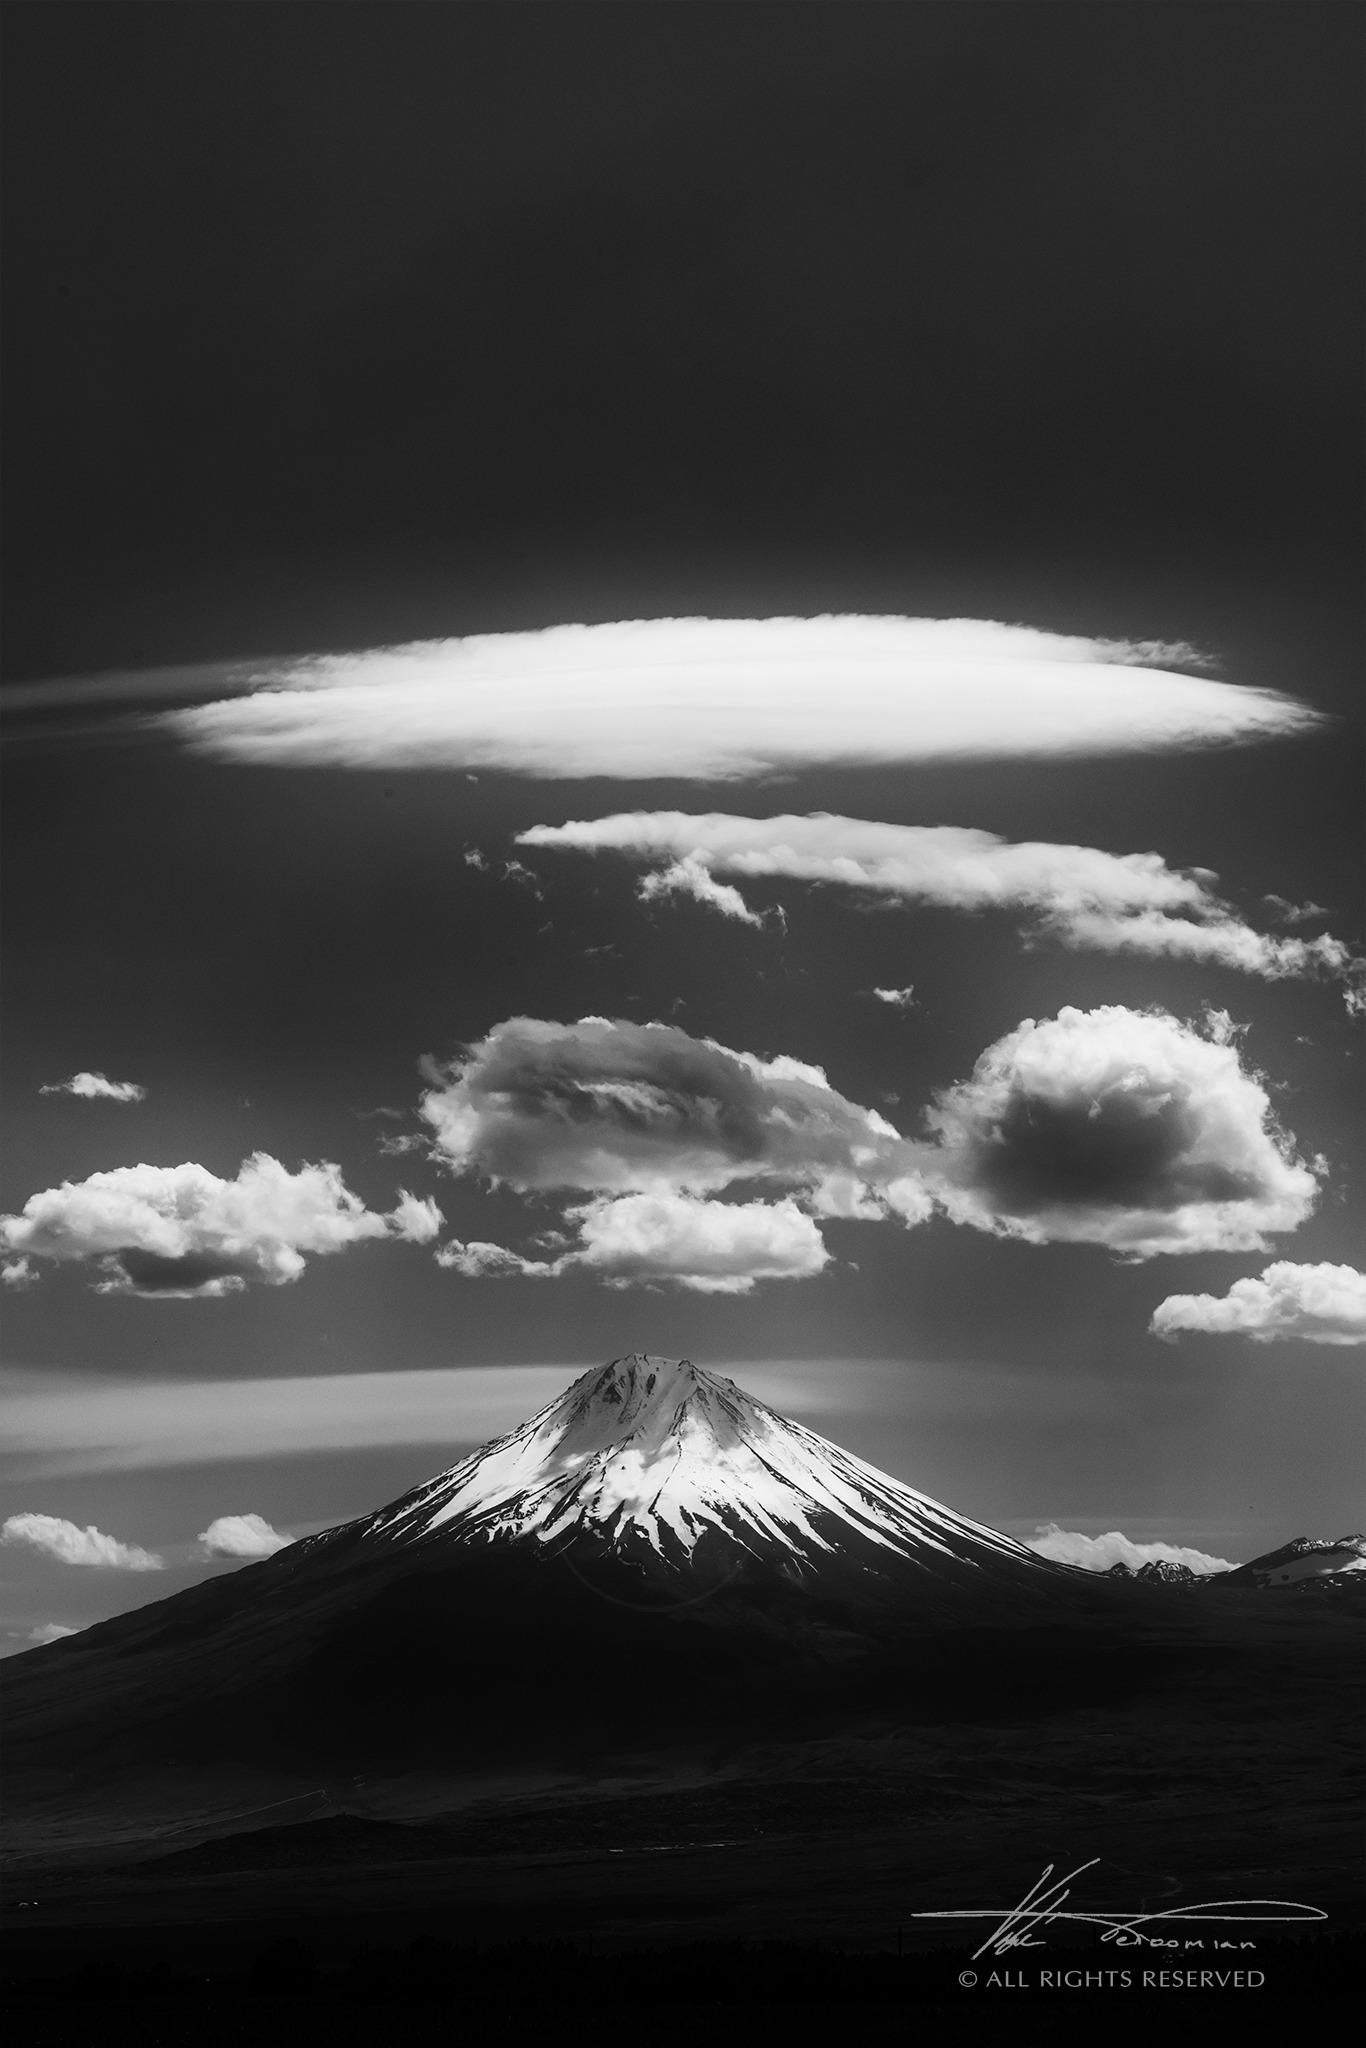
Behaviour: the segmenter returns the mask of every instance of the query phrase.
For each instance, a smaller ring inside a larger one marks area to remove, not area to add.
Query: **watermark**
[[[1265,1971],[1255,1968],[1162,1968],[1124,1969],[1041,1968],[1035,1971],[1002,1969],[977,1972],[970,1969],[959,1972],[957,1982],[962,1989],[991,1991],[1066,1990],[1258,1990],[1266,1987]]]
[[[913,1914],[912,1919],[991,1920],[998,1923],[970,1959],[975,1962],[986,1956],[1002,1956],[1016,1949],[1045,1947],[1044,1930],[1061,1921],[1102,1929],[1101,1941],[1121,1948],[1237,1951],[1256,1947],[1249,1937],[1225,1938],[1186,1935],[1182,1930],[1197,1925],[1246,1927],[1251,1925],[1320,1922],[1328,1917],[1320,1909],[1297,1902],[1264,1899],[1216,1900],[1171,1907],[1155,1912],[1096,1913],[1067,1907],[1073,1881],[1102,1861],[1094,1857],[1050,1884],[1055,1866],[1049,1863],[1017,1905],[924,1911]]]

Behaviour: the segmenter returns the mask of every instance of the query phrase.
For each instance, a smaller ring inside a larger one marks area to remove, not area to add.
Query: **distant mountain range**
[[[1192,1568],[1179,1562],[1166,1560],[1152,1560],[1136,1569],[1120,1561],[1109,1568],[1107,1576],[1113,1579],[1132,1580],[1144,1583],[1169,1584],[1195,1584],[1199,1578]]]
[[[1293,1587],[1297,1589],[1325,1590],[1341,1587],[1350,1575],[1366,1573],[1366,1537],[1359,1533],[1334,1540],[1299,1537],[1240,1566],[1202,1574],[1179,1562],[1154,1559],[1136,1569],[1121,1562],[1109,1568],[1108,1578],[1155,1584],[1218,1586]]]

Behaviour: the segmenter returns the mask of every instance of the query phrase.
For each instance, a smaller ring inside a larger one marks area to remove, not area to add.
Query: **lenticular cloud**
[[[983,621],[827,615],[810,619],[635,621],[424,642],[264,664],[235,672],[235,694],[161,715],[159,722],[197,750],[237,762],[360,769],[488,769],[543,778],[607,777],[732,780],[828,764],[855,766],[950,758],[1113,754],[1246,742],[1305,731],[1319,715],[1288,697],[1178,671],[1206,664],[1188,645],[1091,639]]]
[[[718,873],[749,881],[786,880],[856,891],[867,897],[962,910],[1014,912],[1028,917],[1030,937],[1047,936],[1070,948],[1200,960],[1270,980],[1322,977],[1343,982],[1348,1010],[1359,1010],[1366,987],[1366,964],[1330,934],[1311,939],[1257,933],[1214,893],[1210,871],[1171,869],[1156,852],[1114,854],[1079,845],[1007,842],[991,832],[947,826],[909,826],[818,813],[754,818],[724,814],[638,811],[525,829],[516,838],[522,847],[596,854],[606,851],[656,864],[637,887],[642,900],[682,893],[734,920],[761,927],[764,922],[736,887],[716,881]]]

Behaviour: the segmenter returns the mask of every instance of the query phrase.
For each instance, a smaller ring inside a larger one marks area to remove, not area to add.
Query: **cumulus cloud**
[[[1068,947],[1203,961],[1267,979],[1326,977],[1360,988],[1366,968],[1342,942],[1326,934],[1312,939],[1259,934],[1214,893],[1210,871],[1173,869],[1155,852],[1115,855],[1087,846],[1033,842],[1011,843],[987,831],[947,826],[904,826],[822,813],[753,818],[717,813],[691,815],[675,811],[625,813],[524,830],[517,843],[531,847],[589,852],[607,851],[670,865],[647,872],[638,892],[648,898],[681,890],[734,918],[760,923],[736,888],[713,877],[780,878],[856,890],[870,897],[977,913],[995,910],[1025,916],[1031,938],[1048,937]]]
[[[884,1117],[839,1095],[821,1069],[784,1056],[766,1060],[660,1023],[636,1024],[589,1016],[569,1025],[522,1017],[499,1024],[455,1062],[425,1067],[431,1084],[419,1107],[433,1134],[433,1155],[445,1165],[524,1192],[567,1190],[604,1195],[635,1193],[713,1194],[748,1181],[763,1181],[834,1204],[830,1213],[846,1213],[854,1199],[881,1202],[901,1212],[917,1206],[910,1189],[894,1190],[914,1169],[913,1150]]]
[[[1316,1169],[1300,1161],[1274,1122],[1266,1089],[1241,1063],[1239,1048],[1220,1031],[1210,1036],[1163,1013],[1110,1006],[1087,1012],[1065,1007],[1053,1020],[1027,1020],[981,1054],[970,1079],[941,1093],[927,1116],[937,1147],[934,1195],[954,1220],[992,1233],[1035,1241],[1097,1242],[1136,1259],[1172,1252],[1264,1250],[1268,1235],[1292,1230],[1311,1212],[1317,1193]]]
[[[30,1259],[24,1258],[7,1260],[0,1264],[0,1281],[7,1287],[13,1289],[23,1289],[34,1284],[39,1277],[37,1270]]]
[[[916,1007],[914,985],[908,985],[903,988],[885,987],[876,986],[869,992],[874,999],[888,1006],[904,1010]]]
[[[442,1221],[435,1205],[404,1194],[392,1215],[375,1214],[345,1187],[340,1169],[334,1164],[303,1165],[293,1174],[268,1154],[256,1153],[243,1163],[235,1179],[226,1181],[194,1162],[172,1167],[140,1165],[95,1174],[31,1196],[21,1214],[0,1217],[0,1245],[27,1258],[95,1264],[102,1277],[96,1291],[176,1299],[216,1298],[240,1290],[249,1280],[277,1286],[297,1279],[304,1270],[305,1254],[329,1255],[366,1239],[393,1237],[424,1244],[435,1237]]]
[[[553,1259],[528,1259],[500,1246],[480,1242],[442,1246],[438,1262],[468,1277],[557,1277],[575,1270],[587,1271],[611,1286],[669,1283],[697,1293],[749,1294],[759,1281],[810,1277],[824,1268],[830,1256],[815,1222],[793,1201],[732,1203],[657,1192],[604,1199],[569,1209],[568,1220],[577,1231],[577,1243]]]
[[[1172,1295],[1160,1303],[1149,1324],[1156,1335],[1169,1338],[1182,1331],[1244,1335],[1261,1344],[1292,1339],[1322,1345],[1349,1346],[1366,1344],[1366,1274],[1346,1265],[1279,1262],[1267,1266],[1260,1276],[1235,1280],[1226,1295]]]
[[[50,1622],[33,1627],[28,1633],[28,1640],[36,1645],[45,1645],[80,1632],[75,1627],[55,1622]]]
[[[1304,1163],[1273,1119],[1266,1087],[1242,1062],[1239,1026],[1214,1009],[1198,1027],[1164,1014],[1115,1006],[1025,1022],[983,1052],[969,1078],[939,1093],[924,1114],[923,1135],[905,1137],[883,1115],[841,1096],[822,1070],[786,1056],[765,1059],[668,1026],[587,1017],[569,1025],[522,1017],[505,1020],[450,1064],[424,1063],[429,1085],[420,1102],[431,1157],[452,1171],[531,1196],[559,1196],[564,1225],[530,1255],[480,1239],[441,1246],[440,1263],[469,1277],[549,1277],[584,1269],[621,1283],[654,1278],[738,1290],[738,1278],[800,1277],[828,1263],[815,1218],[919,1225],[937,1211],[958,1223],[1024,1241],[1093,1243],[1138,1260],[1166,1252],[1264,1249],[1268,1235],[1294,1229],[1313,1209],[1323,1162]],[[763,1200],[736,1201],[747,1188]]]
[[[62,1082],[42,1085],[38,1092],[42,1095],[64,1094],[86,1099],[101,1099],[121,1103],[139,1102],[145,1099],[147,1092],[145,1087],[130,1081],[111,1081],[103,1073],[81,1070]]]
[[[63,1564],[99,1568],[147,1571],[164,1569],[164,1560],[158,1555],[124,1543],[90,1525],[83,1529],[68,1520],[43,1514],[23,1513],[10,1516],[0,1529],[0,1543],[32,1547]]]
[[[289,1545],[292,1539],[279,1533],[260,1514],[244,1514],[217,1517],[196,1537],[206,1554],[215,1558],[258,1559],[270,1556]]]
[[[432,1134],[431,1155],[449,1169],[527,1194],[589,1195],[591,1201],[566,1205],[553,1256],[527,1256],[494,1243],[452,1241],[438,1251],[439,1262],[467,1277],[551,1277],[584,1269],[615,1285],[661,1280],[702,1291],[745,1292],[758,1280],[803,1277],[820,1271],[830,1258],[813,1217],[924,1222],[933,1206],[918,1170],[918,1151],[879,1113],[843,1098],[820,1069],[785,1056],[764,1059],[659,1023],[641,1025],[589,1016],[569,1025],[528,1018],[507,1019],[448,1066],[429,1062],[420,1111]],[[767,1199],[744,1201],[706,1199],[757,1185]]]
[[[696,1292],[749,1293],[757,1280],[807,1277],[822,1270],[830,1258],[816,1225],[789,1197],[773,1204],[754,1202],[735,1204],[662,1194],[637,1194],[591,1205],[576,1216],[582,1240],[578,1261],[618,1286],[649,1279],[669,1279]]]
[[[1093,1537],[1052,1524],[1038,1525],[1033,1539],[1025,1546],[1047,1559],[1102,1573],[1121,1563],[1136,1571],[1149,1562],[1167,1562],[1185,1565],[1198,1574],[1208,1574],[1235,1568],[1230,1561],[1186,1546],[1176,1546],[1162,1542],[1136,1543],[1120,1532],[1112,1531]]]
[[[240,667],[220,699],[162,714],[159,721],[200,752],[241,762],[365,769],[492,769],[544,778],[579,777],[733,779],[827,764],[868,765],[941,758],[1116,754],[1245,742],[1308,731],[1323,721],[1290,697],[1172,670],[1209,665],[1189,645],[1092,639],[985,621],[825,616],[807,619],[633,621],[424,642]]]

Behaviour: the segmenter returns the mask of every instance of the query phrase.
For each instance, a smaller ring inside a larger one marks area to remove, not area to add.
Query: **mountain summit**
[[[1366,1574],[1366,1537],[1359,1532],[1335,1540],[1300,1537],[1275,1550],[1259,1556],[1222,1576],[1228,1585],[1254,1584],[1262,1588],[1292,1586],[1296,1588],[1334,1586]]]
[[[705,1566],[768,1566],[790,1579],[811,1578],[838,1561],[881,1575],[908,1564],[920,1571],[1053,1581],[1059,1571],[998,1532],[963,1518],[757,1401],[729,1381],[683,1360],[634,1353],[584,1375],[538,1414],[381,1511],[297,1546],[294,1555],[412,1545],[442,1547],[525,1542],[550,1555],[571,1553],[684,1574]]]
[[[1095,1665],[1094,1621],[1111,1622],[1140,1594],[1043,1558],[922,1495],[688,1361],[633,1354],[586,1373],[539,1413],[381,1510],[290,1545],[272,1556],[13,1660],[7,1676],[10,1755],[38,1766],[100,1771],[208,1757],[319,1771],[553,1756],[609,1741],[632,1747],[778,1725],[795,1713],[847,1714],[859,1701],[923,1713],[947,1687],[958,1711],[973,1711],[1079,1659],[1085,1674]]]

